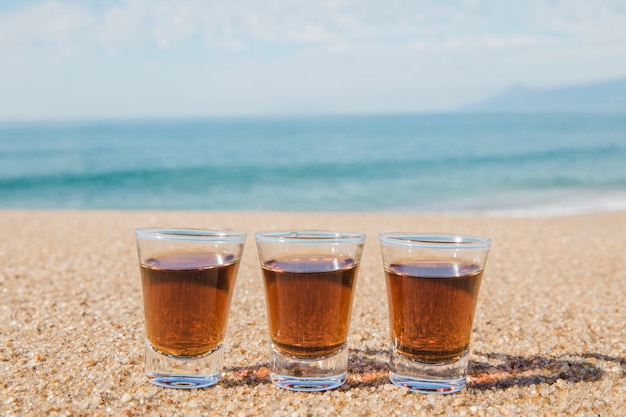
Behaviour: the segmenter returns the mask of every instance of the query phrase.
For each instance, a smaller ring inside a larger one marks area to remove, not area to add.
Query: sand
[[[0,415],[164,415],[210,416],[425,415],[553,415],[618,416],[626,413],[626,212],[534,219],[394,214],[51,211],[0,211],[0,371]],[[494,240],[481,290],[473,335],[467,388],[460,393],[445,396],[416,394],[390,384],[387,372],[388,328],[387,304],[377,234],[382,231],[439,231],[490,236]],[[226,228],[249,233],[234,295],[225,345],[225,376],[217,386],[198,390],[179,390],[160,388],[148,383],[143,372],[143,320],[141,290],[133,230],[137,226]],[[293,393],[275,387],[269,382],[267,325],[262,281],[252,232],[257,230],[317,228],[367,232],[368,236],[356,290],[350,336],[349,382],[337,390],[320,393]]]

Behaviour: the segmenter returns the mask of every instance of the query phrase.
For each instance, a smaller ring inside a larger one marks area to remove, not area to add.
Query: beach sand
[[[535,219],[405,214],[87,211],[4,211],[0,211],[0,357],[0,415],[173,415],[200,416],[435,415],[593,415],[626,416],[626,212]],[[468,387],[460,393],[449,395],[421,395],[391,385],[387,375],[388,323],[386,294],[377,236],[380,231],[433,231],[492,236],[493,244],[480,293],[470,356]],[[143,315],[141,289],[133,229],[142,226],[226,228],[249,233],[236,285],[225,344],[225,376],[217,386],[198,390],[163,389],[149,384],[143,372]],[[349,381],[337,390],[320,393],[293,393],[276,388],[269,382],[267,326],[263,288],[253,232],[258,230],[319,228],[366,232],[368,237],[358,280],[351,323]]]

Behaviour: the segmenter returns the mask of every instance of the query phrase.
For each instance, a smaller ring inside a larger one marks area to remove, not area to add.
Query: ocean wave
[[[505,213],[562,212],[569,210],[604,210],[622,206],[620,196],[626,189],[626,116],[608,118],[603,116],[563,117],[482,116],[475,118],[467,116],[369,117],[250,120],[74,124],[0,127],[0,207],[200,209],[251,210],[438,211]]]

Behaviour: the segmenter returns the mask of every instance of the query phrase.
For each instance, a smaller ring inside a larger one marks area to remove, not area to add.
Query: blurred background
[[[369,1],[77,1],[0,0],[0,208],[115,208],[134,209],[435,211],[540,214],[626,209],[626,54],[626,4],[622,1],[489,1],[473,0],[438,2],[409,0]]]

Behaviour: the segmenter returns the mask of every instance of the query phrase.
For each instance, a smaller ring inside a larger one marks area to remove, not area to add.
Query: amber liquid
[[[231,259],[225,259],[220,253],[170,253],[146,260],[141,266],[141,270],[147,339],[156,352],[178,357],[192,357],[208,353],[223,341],[226,327],[232,292],[235,281],[238,264]]]
[[[429,260],[425,261],[391,264],[386,272],[390,313],[390,329],[391,337],[397,351],[410,358],[425,363],[436,363],[451,362],[459,359],[469,347],[477,298],[483,272],[478,265],[463,263],[456,261]]]
[[[273,344],[281,353],[297,358],[317,358],[329,356],[341,350],[346,345],[352,304],[352,295],[358,268],[351,259],[340,259],[312,256],[299,256],[282,258],[269,261],[263,267],[270,332]]]

